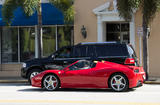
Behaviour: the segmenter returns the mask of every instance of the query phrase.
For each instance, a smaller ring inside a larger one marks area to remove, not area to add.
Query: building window
[[[130,32],[129,27],[129,23],[107,23],[106,26],[106,31],[107,29],[106,34],[106,41],[117,41],[123,43],[129,43],[130,42],[129,37],[129,30]]]
[[[0,32],[0,61],[1,61],[0,63],[14,63],[23,62],[27,60],[35,58],[35,27],[1,27]],[[73,26],[47,26],[43,27],[43,56],[48,56],[55,52],[56,50],[56,48],[60,48],[64,46],[68,46],[72,44],[73,42],[72,43],[73,37],[72,39]]]
[[[56,51],[56,27],[43,27],[43,56],[48,56],[52,54],[52,53]]]
[[[72,33],[73,27],[71,26],[58,26],[58,48],[61,48],[62,47],[71,45],[72,40],[71,42],[72,38]]]
[[[35,57],[35,28],[33,27],[21,27],[19,28],[20,40],[20,61],[23,62],[29,59],[31,59]]]
[[[2,63],[14,62],[18,62],[18,32],[16,28],[10,28],[4,27],[2,28],[1,45],[2,43],[1,47],[2,45],[1,50],[1,59]]]

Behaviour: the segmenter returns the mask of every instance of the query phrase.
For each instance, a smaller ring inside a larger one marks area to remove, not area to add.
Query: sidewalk
[[[28,80],[26,79],[24,79],[20,77],[0,77],[0,83],[28,83]],[[149,80],[145,81],[145,84],[160,84],[160,76],[159,78],[155,77],[151,77],[153,78],[149,78]]]
[[[28,82],[27,79],[24,79],[20,77],[0,77],[0,83],[27,83]]]

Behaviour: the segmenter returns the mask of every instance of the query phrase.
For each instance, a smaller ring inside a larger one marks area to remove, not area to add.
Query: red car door
[[[84,69],[82,70],[73,70],[65,71],[64,75],[62,79],[63,79],[62,82],[63,80],[62,84],[63,82],[63,87],[75,87],[79,88],[84,87],[88,87],[90,83],[91,85],[92,83],[92,77],[88,76],[92,74],[92,69]]]
[[[104,78],[104,71],[102,71],[99,69],[95,67],[96,68],[74,68],[74,65],[70,67],[69,70],[65,71],[62,77],[61,78],[61,85],[64,89],[66,87],[73,88],[71,87],[76,88],[84,88],[82,87],[89,88],[105,88],[107,83],[106,78],[105,76]]]

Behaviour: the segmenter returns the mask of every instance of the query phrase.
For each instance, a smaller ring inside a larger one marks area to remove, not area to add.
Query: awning
[[[52,4],[48,3],[42,3],[42,24],[45,25],[60,25],[64,24],[64,17],[61,11],[54,7]],[[18,7],[14,12],[14,18],[13,18],[11,26],[31,26],[36,25],[38,24],[38,20],[37,13],[36,11],[32,16],[29,16],[29,17],[25,15],[23,9],[20,7]],[[5,24],[2,19],[2,13],[0,13],[0,26],[5,26]],[[2,5],[0,5],[0,10],[2,9]]]

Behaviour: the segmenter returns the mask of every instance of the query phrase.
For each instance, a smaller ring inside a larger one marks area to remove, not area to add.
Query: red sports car
[[[144,71],[142,67],[131,66],[123,65],[115,63],[105,61],[99,62],[101,61],[92,61],[84,60],[80,60],[66,67],[62,68],[58,70],[47,70],[40,73],[39,74],[32,78],[32,86],[37,87],[45,88],[45,89],[50,91],[55,90],[59,88],[111,88],[115,91],[125,91],[129,88],[133,88],[138,86],[142,86],[146,76]]]

